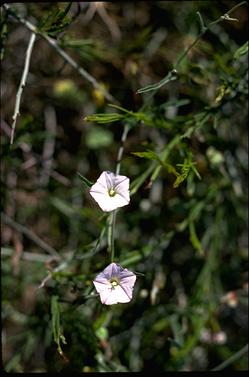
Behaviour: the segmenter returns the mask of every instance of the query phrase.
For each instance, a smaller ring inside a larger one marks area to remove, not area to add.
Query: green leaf
[[[240,57],[241,56],[247,53],[248,51],[249,46],[249,42],[247,41],[245,44],[240,47],[235,51],[234,56],[235,59],[239,59]]]
[[[189,167],[187,171],[187,168],[183,173],[179,174],[181,173],[177,173],[177,177],[175,181],[174,182],[173,187],[176,188],[188,177],[189,171]]]
[[[141,88],[137,90],[137,93],[144,93],[152,91],[156,91],[169,82],[177,79],[175,71],[170,71],[162,80],[157,83],[148,85],[148,86]]]
[[[195,174],[200,181],[202,179],[201,176],[198,171],[194,165],[193,163],[191,166],[192,170]]]
[[[85,117],[84,120],[86,121],[90,121],[102,124],[110,123],[123,120],[126,119],[126,122],[130,124],[130,126],[134,126],[136,123],[140,121],[148,124],[153,126],[155,124],[154,123],[153,119],[146,114],[141,112],[136,112],[130,111],[119,106],[113,104],[109,104],[109,106],[119,110],[125,114],[115,113],[103,113],[93,114]]]
[[[195,166],[195,162],[192,161],[192,153],[189,153],[187,157],[187,158],[184,159],[184,163],[182,164],[177,164],[177,166],[181,167],[181,172],[176,172],[177,177],[173,185],[174,188],[178,187],[185,179],[187,179],[191,171],[199,178],[197,179],[201,179],[201,177]]]
[[[132,152],[130,153],[141,158],[145,158],[151,160],[155,160],[159,162],[169,173],[173,173],[173,174],[177,175],[177,173],[174,167],[170,164],[164,161],[162,161],[160,157],[155,152],[150,150],[147,150],[143,152]]]
[[[115,108],[126,113],[130,115],[133,115],[133,112],[130,111],[117,105],[113,104],[109,104],[107,105],[113,108]]]
[[[5,15],[5,18],[3,18],[3,14],[1,14],[2,18],[1,22],[0,23],[0,32],[1,36],[0,51],[0,60],[2,61],[4,56],[5,48],[5,43],[8,33],[7,12]]]
[[[45,20],[45,18],[41,20],[41,21],[38,25],[38,27],[41,32],[45,32],[52,36],[53,36],[62,31],[70,24],[70,21],[67,15],[71,7],[72,3],[71,1],[64,10],[60,9],[56,9],[51,12],[47,17]]]
[[[53,295],[51,298],[51,304],[52,324],[52,328],[53,338],[55,342],[57,345],[57,349],[60,354],[63,355],[63,352],[60,345],[60,341],[62,341],[64,345],[65,343],[66,345],[66,341],[64,336],[62,335],[60,327],[60,305],[58,301],[58,297],[57,295]]]
[[[176,135],[166,146],[164,150],[162,152],[160,158],[163,163],[163,166],[165,166],[166,162],[171,151],[176,145],[180,143],[180,136],[178,135]],[[157,178],[160,173],[162,166],[157,166],[153,173],[151,177],[151,181],[154,182]]]
[[[190,221],[189,224],[190,240],[194,248],[199,252],[201,256],[203,256],[205,255],[200,241],[196,233],[195,226],[193,221]]]
[[[58,344],[59,342],[60,326],[59,328],[60,320],[60,316],[58,300],[58,296],[52,296],[51,301],[51,305],[52,323],[52,329],[54,341]]]
[[[160,161],[160,159],[158,155],[154,152],[150,150],[147,150],[143,152],[132,152],[130,153],[136,156],[141,158],[145,158],[151,160],[156,160]]]
[[[95,114],[87,116],[83,119],[86,121],[95,122],[101,124],[111,123],[119,121],[124,119],[128,116],[126,115],[115,113],[111,113],[107,114],[103,113],[98,113],[100,114]]]
[[[93,184],[94,183],[90,181],[83,176],[78,172],[77,173],[77,174],[82,181],[83,181],[87,188],[91,187]]]
[[[153,162],[152,165],[151,165],[132,182],[130,188],[130,194],[132,195],[136,193],[138,189],[139,189],[149,176],[151,174],[155,167],[155,162]]]

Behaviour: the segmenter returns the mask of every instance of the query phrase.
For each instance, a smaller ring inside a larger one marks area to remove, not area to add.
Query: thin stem
[[[25,62],[22,76],[20,84],[16,95],[16,99],[14,113],[13,118],[12,116],[13,121],[12,125],[11,132],[10,144],[13,144],[14,136],[15,129],[16,125],[17,116],[20,115],[20,105],[23,88],[25,87],[28,74],[29,70],[31,55],[36,37],[36,33],[32,32],[30,38],[28,46],[26,53]]]
[[[72,259],[71,258],[66,261],[62,262],[60,265],[55,268],[50,272],[49,273],[42,281],[38,287],[38,289],[40,289],[44,287],[47,281],[48,281],[53,277],[53,273],[59,272],[60,271],[64,269],[68,266],[68,262]]]
[[[225,368],[233,363],[243,355],[248,352],[248,344],[246,345],[229,358],[219,365],[211,370],[212,371],[217,371],[221,370]]]
[[[116,211],[118,210],[114,210],[112,213],[111,222],[111,262],[113,262],[114,261],[115,249],[114,239],[115,229],[116,215]]]
[[[108,224],[107,227],[108,230],[107,235],[107,242],[108,246],[107,249],[109,253],[110,251],[111,257],[111,262],[113,262],[115,253],[115,229],[116,215],[116,211],[118,210],[113,210],[110,214],[107,219]]]
[[[240,3],[236,5],[232,8],[226,13],[228,15],[235,11],[236,9],[243,5],[247,4],[247,1],[244,1],[240,2]]]
[[[205,24],[204,23],[203,19],[199,11],[196,12],[198,16],[200,21],[201,31],[204,32],[206,28]]]
[[[51,259],[51,257],[47,255],[24,251],[23,251],[21,255],[21,259],[26,260],[32,262],[37,262],[42,263],[49,262]],[[15,252],[13,249],[9,248],[2,247],[1,250],[1,256],[13,256]]]
[[[125,124],[123,132],[121,139],[121,144],[118,151],[117,158],[116,174],[119,174],[120,170],[121,162],[123,154],[124,148],[124,144],[127,138],[128,133],[130,129],[130,126],[127,124]]]
[[[235,11],[237,8],[247,3],[248,2],[244,1],[235,6],[231,9],[225,14],[221,16],[216,20],[210,23],[205,27],[203,21],[203,20],[199,12],[197,12],[197,14],[200,20],[201,26],[201,32],[193,42],[183,53],[178,59],[174,66],[174,70],[175,69],[177,68],[188,53],[202,37],[210,28],[212,26],[225,20],[229,20],[231,21],[236,19],[230,19],[228,15]]]
[[[34,233],[33,232],[22,225],[16,222],[4,213],[1,213],[1,219],[5,224],[22,233],[25,235],[35,243],[41,248],[51,255],[55,256],[59,258],[60,258],[60,256],[57,251],[41,239]]]
[[[67,260],[64,261],[58,266],[48,273],[48,275],[43,279],[38,288],[39,289],[45,286],[45,285],[53,276],[53,274],[63,270],[63,269],[67,268],[67,267],[70,263],[76,259],[83,259],[91,257],[97,253],[100,250],[99,247],[105,232],[106,231],[104,227],[94,247],[93,251],[90,252],[83,255],[79,258],[78,257],[74,255],[74,251],[70,256],[68,256]]]
[[[6,4],[2,6],[9,12],[11,16],[15,18],[27,28],[37,35],[39,35],[47,41],[57,52],[66,62],[70,65],[82,76],[93,85],[93,87],[101,91],[104,97],[109,101],[116,103],[118,102],[103,86],[98,83],[96,79],[92,76],[84,69],[74,60],[59,46],[55,40],[51,38],[46,34],[40,31],[30,22],[20,16],[14,11]]]
[[[115,261],[114,260],[115,250],[115,232],[116,216],[117,210],[114,210],[111,214],[110,221],[108,229],[108,248],[111,253],[111,262]],[[127,124],[125,124],[122,135],[121,140],[121,144],[118,151],[117,157],[116,174],[119,174],[121,165],[121,161],[123,156],[124,148],[124,144],[127,138],[128,133],[131,127]]]
[[[178,59],[174,66],[175,71],[176,70],[182,61],[188,53],[197,43],[202,37],[204,35],[207,29],[205,29],[205,31],[202,31],[189,47],[188,47]]]

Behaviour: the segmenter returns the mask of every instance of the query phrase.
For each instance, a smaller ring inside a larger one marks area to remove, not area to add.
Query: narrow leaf
[[[133,113],[132,112],[117,105],[111,104],[109,104],[107,105],[113,108],[115,108],[119,110],[132,115]]]
[[[240,57],[241,56],[247,53],[248,51],[249,46],[249,42],[247,41],[245,44],[240,47],[235,51],[234,56],[235,59],[239,59]]]
[[[88,188],[91,187],[93,184],[94,183],[90,181],[83,176],[78,172],[77,173],[77,174],[82,181],[83,181],[87,188],[88,186]]]
[[[66,340],[64,336],[61,332],[60,325],[60,306],[58,300],[58,296],[54,294],[51,298],[51,304],[52,324],[52,331],[54,340],[57,345],[57,350],[61,356],[66,359],[65,355],[64,355],[60,345],[60,340],[64,344],[66,344]]]
[[[147,150],[143,152],[132,152],[130,153],[136,156],[141,158],[145,158],[151,160],[160,160],[159,156],[154,152],[150,150]]]
[[[204,256],[204,251],[202,247],[201,243],[196,233],[194,222],[190,221],[189,224],[190,240],[194,248],[199,252],[201,256]]]
[[[175,71],[170,71],[167,75],[167,76],[162,79],[162,80],[157,83],[148,85],[148,86],[141,88],[137,90],[137,93],[144,93],[152,91],[156,91],[167,83],[171,81],[176,80],[177,78],[174,72]]]
[[[125,115],[114,113],[108,114],[103,113],[99,114],[95,114],[87,116],[83,119],[86,121],[90,121],[95,122],[101,124],[110,123],[122,120],[122,119],[126,118],[126,115]]]

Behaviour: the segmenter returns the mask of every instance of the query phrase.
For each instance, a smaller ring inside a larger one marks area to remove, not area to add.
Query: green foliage
[[[112,58],[112,52],[105,46],[101,40],[96,39],[77,39],[67,34],[61,38],[60,43],[61,47],[73,50],[78,53],[81,58],[85,63],[85,61],[92,62],[97,59],[103,61],[110,61]]]
[[[0,59],[2,62],[4,55],[5,48],[4,46],[8,33],[8,28],[7,17],[1,15],[0,28],[0,33],[1,37],[0,42]]]
[[[94,122],[98,123],[99,124],[104,124],[109,123],[126,120],[127,121],[134,120],[137,122],[141,121],[144,122],[149,122],[152,120],[143,112],[133,112],[116,105],[110,104],[109,106],[117,109],[123,112],[125,114],[113,113],[101,113],[90,115],[84,118],[85,121]]]
[[[248,53],[249,42],[247,40],[247,42],[237,49],[234,54],[234,58],[237,59],[238,59],[245,54]]]
[[[201,177],[194,165],[195,164],[197,164],[192,161],[192,157],[191,154],[186,158],[184,159],[184,163],[182,164],[178,164],[176,165],[181,167],[181,171],[180,173],[176,172],[176,175],[177,177],[175,181],[173,186],[176,188],[177,187],[189,176],[190,172],[193,172],[200,180],[201,178]]]
[[[58,301],[58,296],[52,296],[51,299],[51,306],[52,324],[52,328],[53,336],[54,340],[57,345],[57,349],[59,353],[59,354],[63,355],[63,352],[61,348],[61,341],[63,344],[67,344],[64,336],[61,331],[60,316],[60,305]]]
[[[70,4],[66,5],[65,9],[57,9],[53,10],[46,16],[42,19],[40,21],[38,25],[38,29],[42,32],[44,32],[48,34],[48,35],[52,37],[56,37],[58,33],[61,33],[66,27],[70,25],[71,22],[67,15],[71,7],[72,3],[68,3]]]
[[[157,91],[158,90],[163,86],[171,81],[173,81],[177,79],[177,75],[176,77],[177,72],[174,70],[172,71],[171,71],[161,80],[157,83],[148,85],[148,86],[141,88],[137,90],[137,93],[142,94],[140,93],[145,93],[153,91]]]
[[[94,183],[90,181],[79,173],[78,171],[77,174],[81,180],[82,180],[86,187],[88,187],[88,188],[92,186],[93,184]]]

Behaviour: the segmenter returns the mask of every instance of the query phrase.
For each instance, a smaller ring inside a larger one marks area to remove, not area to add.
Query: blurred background
[[[52,372],[71,371],[86,372],[202,371],[214,369],[248,370],[248,41],[248,6],[244,3],[229,15],[236,20],[226,20],[213,24],[177,67],[178,77],[154,92],[137,93],[138,89],[157,82],[166,76],[183,53],[196,39],[202,27],[218,19],[240,2],[234,1],[144,1],[136,2],[17,3],[1,8],[1,229],[2,341],[2,363],[6,372]],[[93,278],[110,263],[105,231],[107,218],[89,194],[89,190],[80,179],[77,172],[94,183],[103,170],[115,171],[125,121],[131,126],[125,142],[120,173],[130,177],[132,190],[131,204],[118,210],[115,230],[116,262],[138,274],[131,303],[108,306],[102,305],[98,297],[91,297]],[[23,23],[24,18],[39,28],[31,55],[29,71],[20,102],[20,114],[17,118],[13,144],[10,145],[11,126],[31,32]],[[105,114],[126,114],[121,110],[108,105],[115,104],[140,115],[109,121]],[[71,65],[59,54],[64,50],[74,61]],[[77,67],[81,67],[90,74],[90,79],[82,76]]]

